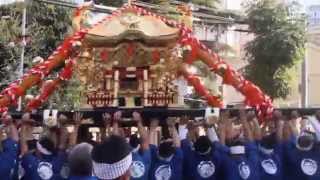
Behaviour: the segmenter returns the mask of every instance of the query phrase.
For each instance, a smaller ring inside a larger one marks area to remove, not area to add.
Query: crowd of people
[[[72,131],[67,130],[66,117],[62,116],[59,125],[54,127],[44,127],[39,137],[34,136],[35,122],[28,113],[24,114],[20,120],[14,119],[8,114],[3,116],[0,137],[0,180],[60,180],[64,179],[77,180],[167,180],[282,180],[320,180],[320,112],[312,116],[300,117],[296,111],[287,116],[283,115],[281,111],[275,111],[272,119],[259,123],[255,113],[251,111],[239,110],[239,116],[230,116],[230,112],[226,111],[222,112],[219,117],[208,117],[203,120],[195,121],[185,116],[177,118],[168,118],[160,131],[159,120],[155,118],[149,120],[148,128],[144,123],[142,116],[137,112],[132,113],[132,118],[137,128],[137,132],[127,133],[121,125],[122,115],[120,111],[113,114],[103,114],[104,127],[100,137],[93,139],[89,132],[85,132],[85,137],[80,133],[83,120],[81,113],[75,113],[73,119],[74,123]]]

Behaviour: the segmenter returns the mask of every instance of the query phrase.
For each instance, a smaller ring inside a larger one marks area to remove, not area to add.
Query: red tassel
[[[186,60],[187,65],[188,64],[192,64],[194,60],[195,61],[196,60],[198,52],[198,44],[194,41],[196,40],[190,40],[192,41],[188,44],[191,46],[191,51],[189,55],[188,53],[188,56]]]
[[[62,80],[67,80],[71,79],[72,75],[72,67],[68,68],[64,68],[59,74],[59,78]]]
[[[41,106],[42,103],[39,97],[36,98],[30,101],[29,102],[26,108],[26,111],[29,112],[35,109],[36,109]]]
[[[73,66],[75,63],[76,62],[72,59],[68,59],[70,60],[66,61],[66,65],[65,66],[59,74],[59,78],[64,81],[64,80],[68,80],[71,79],[73,72]]]
[[[153,63],[157,63],[160,59],[160,54],[158,50],[154,50],[152,53],[152,57]]]
[[[107,61],[108,59],[108,51],[107,50],[103,50],[100,54],[100,57],[102,61]]]
[[[129,43],[131,44],[128,44],[127,51],[128,56],[131,57],[133,56],[135,49],[135,45],[133,43]]]

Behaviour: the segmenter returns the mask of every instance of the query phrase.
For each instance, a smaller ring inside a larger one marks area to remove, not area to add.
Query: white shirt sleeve
[[[315,116],[311,116],[309,117],[308,118],[308,119],[313,128],[314,128],[317,139],[317,141],[320,141],[320,123],[316,118]]]
[[[212,128],[208,128],[207,133],[208,138],[212,141],[210,142],[215,142],[219,141],[219,140],[218,136],[214,127],[210,127]]]
[[[178,132],[180,140],[186,139],[187,138],[188,128],[187,130],[187,125],[179,125],[178,130]]]

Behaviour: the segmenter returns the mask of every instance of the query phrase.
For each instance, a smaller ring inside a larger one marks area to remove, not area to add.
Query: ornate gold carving
[[[168,77],[169,79],[173,80],[178,77],[178,73],[180,68],[181,68],[183,62],[182,58],[178,56],[178,53],[179,49],[177,46],[176,48],[170,49],[169,49],[161,55],[163,55],[163,56],[160,60],[160,62],[151,67],[151,68],[155,75],[155,81],[158,83],[162,81],[164,77]]]
[[[95,67],[94,62],[92,58],[91,51],[90,49],[84,49],[83,51],[78,58],[75,70],[77,77],[83,85],[87,85],[90,81],[92,77],[92,72],[94,68]]]
[[[120,23],[130,29],[137,29],[138,27],[138,25],[141,20],[141,18],[135,14],[131,13],[126,13],[125,15],[120,18]]]

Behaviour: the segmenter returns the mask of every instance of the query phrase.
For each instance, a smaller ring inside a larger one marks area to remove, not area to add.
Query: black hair
[[[95,162],[100,163],[112,164],[121,160],[126,157],[130,152],[131,154],[131,148],[129,144],[127,143],[126,139],[120,136],[118,136],[112,135],[104,140],[101,144],[98,144],[93,148],[92,153],[92,158]]]
[[[210,140],[207,136],[200,136],[196,141],[194,144],[195,151],[201,154],[203,154],[207,152],[208,152],[209,149],[214,147],[213,146],[213,145]]]
[[[307,147],[311,145],[311,144],[315,144],[315,138],[316,140],[314,133],[310,132],[304,132],[308,134],[300,136],[299,136],[297,140],[297,144],[298,143],[300,147]]]
[[[276,134],[275,133],[271,133],[273,134],[270,134],[266,136],[264,136],[261,140],[261,141],[260,145],[266,149],[273,149],[275,146],[277,142]]]
[[[43,137],[39,140],[39,144],[42,144],[40,145],[49,151],[53,154],[57,153],[56,152],[56,150],[54,142],[48,137]]]
[[[140,143],[141,143],[141,139],[136,135],[138,134],[132,134],[129,139],[129,143],[132,148],[137,148]]]
[[[164,158],[167,158],[174,154],[175,150],[175,148],[172,141],[163,141],[165,142],[161,142],[159,146],[159,155]]]
[[[28,140],[27,143],[28,149],[31,150],[35,150],[36,148],[37,140],[35,139],[31,139],[33,140]]]
[[[239,138],[233,138],[235,139],[230,139],[226,141],[226,145],[229,147],[236,146],[243,146],[244,144],[244,143],[243,139]]]
[[[81,125],[79,128],[78,133],[78,137],[77,137],[80,143],[81,142],[89,142],[92,138],[93,137],[91,133],[89,131],[89,127],[84,125]]]

